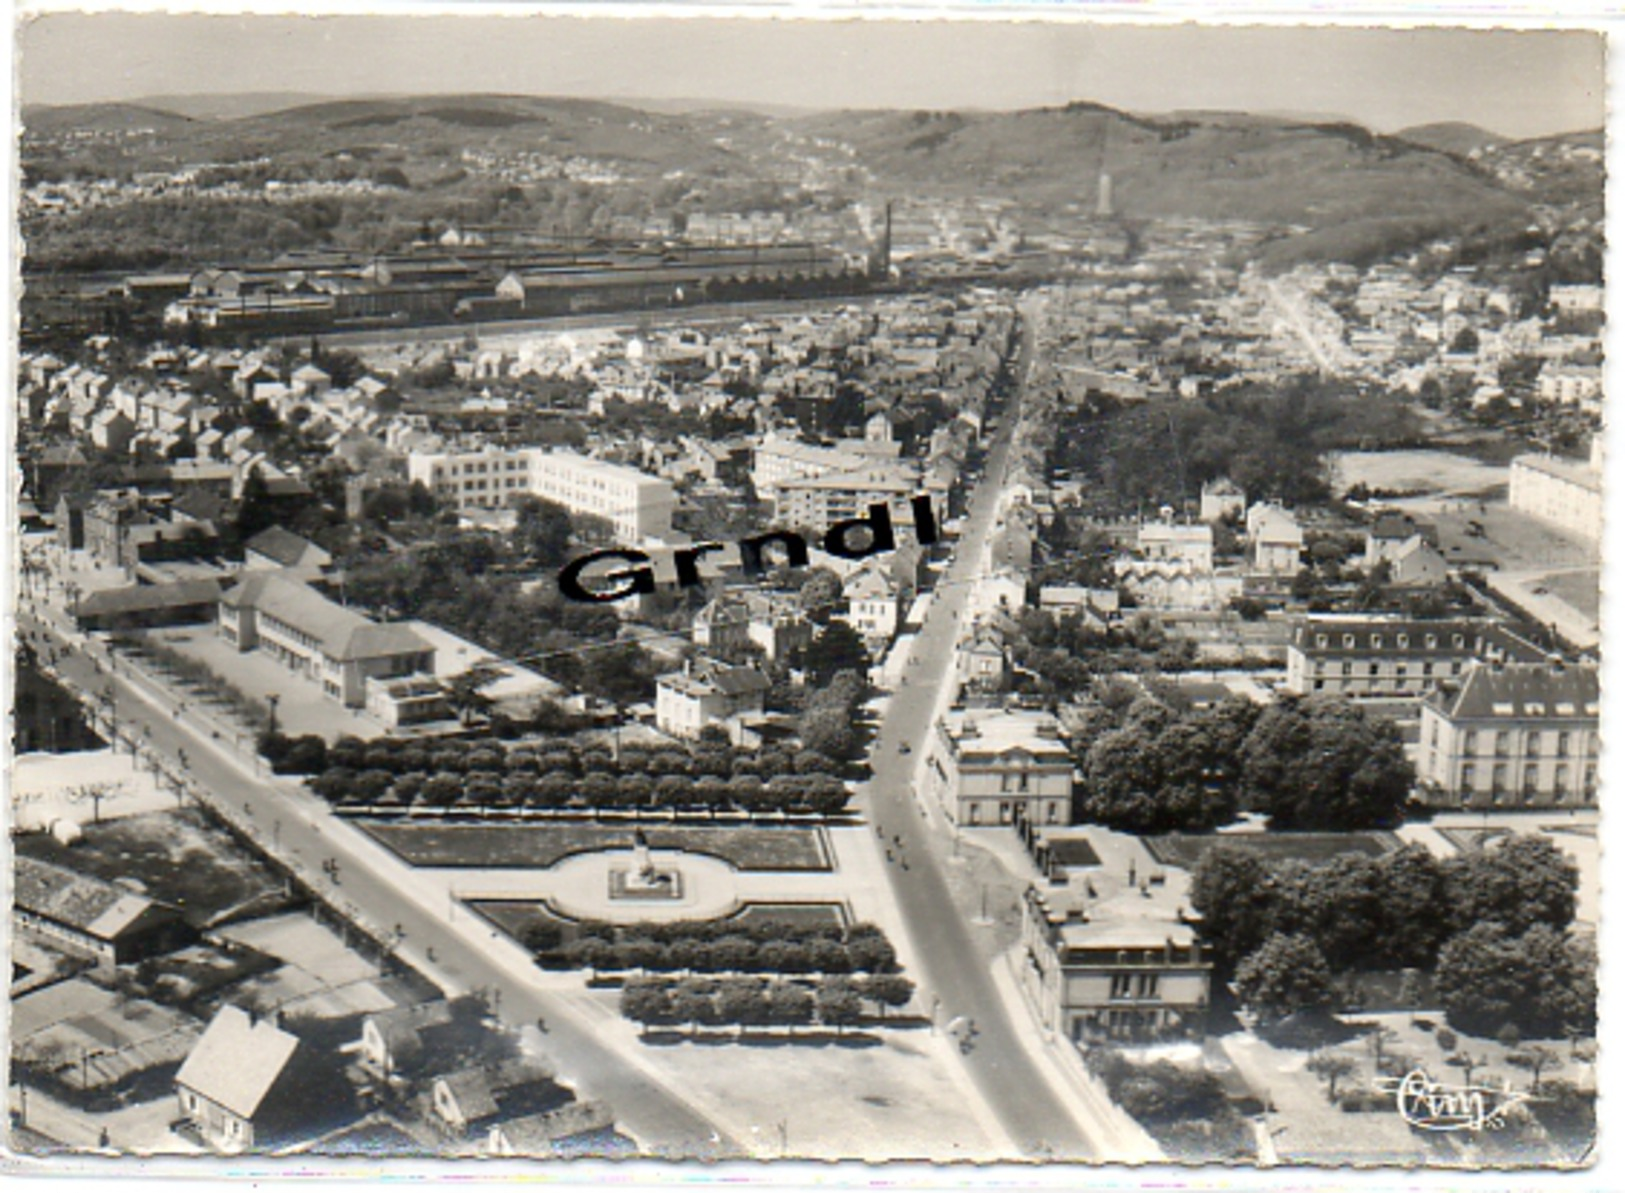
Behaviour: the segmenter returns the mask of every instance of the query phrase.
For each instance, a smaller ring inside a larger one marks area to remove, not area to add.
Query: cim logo
[[[1378,1089],[1394,1094],[1400,1115],[1409,1125],[1425,1130],[1440,1132],[1498,1130],[1506,1125],[1506,1112],[1528,1099],[1526,1094],[1471,1085],[1451,1086],[1433,1080],[1420,1070],[1413,1070],[1400,1079],[1386,1078],[1378,1082]]]

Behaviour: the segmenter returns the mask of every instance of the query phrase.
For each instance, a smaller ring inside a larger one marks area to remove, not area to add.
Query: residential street
[[[899,754],[901,743],[921,751],[950,675],[960,623],[994,520],[1019,403],[1019,393],[1003,414],[1003,424],[987,456],[983,479],[976,491],[951,565],[939,580],[927,619],[913,646],[908,676],[889,701],[873,752],[873,775],[862,801],[887,840],[901,836],[900,863],[887,867],[922,972],[918,976],[925,999],[940,998],[939,1024],[962,1016],[975,1021],[978,1037],[965,1059],[975,1081],[1013,1139],[1029,1154],[1087,1158],[1110,1153],[1079,1122],[1019,1042],[1017,1028],[967,924],[956,913],[914,785],[917,753]],[[1025,320],[1016,376],[1024,383],[1033,361],[1033,331],[1030,318]]]

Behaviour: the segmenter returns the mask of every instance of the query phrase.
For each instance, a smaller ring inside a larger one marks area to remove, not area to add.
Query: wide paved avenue
[[[951,670],[959,625],[994,524],[1020,399],[1019,388],[1003,415],[1003,424],[991,447],[950,566],[939,581],[924,624],[912,649],[913,664],[889,701],[872,755],[873,773],[866,794],[871,815],[882,825],[887,839],[900,834],[909,868],[887,867],[921,968],[922,988],[941,999],[939,1021],[963,1016],[975,1019],[979,1035],[966,1060],[974,1081],[1012,1139],[1031,1154],[1090,1159],[1100,1154],[1022,1046],[982,954],[955,906],[912,790],[916,754],[900,755],[898,745],[906,743],[917,751],[926,738]],[[1034,335],[1031,318],[1024,318],[1015,376],[1024,385],[1032,363]]]

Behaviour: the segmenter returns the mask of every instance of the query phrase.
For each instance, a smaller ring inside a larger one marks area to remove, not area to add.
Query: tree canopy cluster
[[[1334,973],[1407,968],[1434,971],[1436,987],[1453,1024],[1466,1031],[1492,1032],[1509,1022],[1529,1034],[1552,1035],[1566,1025],[1584,1028],[1595,1021],[1595,960],[1568,931],[1575,915],[1576,866],[1543,836],[1519,834],[1442,861],[1420,846],[1410,845],[1375,859],[1346,853],[1318,866],[1294,860],[1270,861],[1239,848],[1218,845],[1206,852],[1192,874],[1191,897],[1220,972],[1234,973],[1242,999],[1268,1018],[1331,1003]]]
[[[1109,516],[1131,513],[1148,503],[1180,506],[1207,481],[1227,475],[1255,499],[1275,498],[1294,506],[1322,501],[1330,495],[1324,452],[1344,448],[1406,445],[1416,439],[1416,416],[1403,403],[1384,395],[1360,394],[1345,384],[1303,374],[1281,385],[1240,387],[1196,401],[1165,400],[1125,403],[1094,394],[1071,433],[1053,437],[1048,465],[1086,483],[1084,491],[1093,495],[1088,513]]]
[[[1196,659],[1194,640],[1169,634],[1149,616],[1134,617],[1126,625],[1100,629],[1075,612],[1056,615],[1030,608],[1018,616],[1018,632],[1011,637],[1011,653],[1017,669],[1011,686],[1059,702],[1068,702],[1088,691],[1097,678],[1111,675],[1188,670]]]
[[[617,925],[594,923],[578,925],[572,938],[537,950],[538,963],[553,968],[658,972],[808,974],[897,973],[896,951],[880,929],[873,925],[815,925],[766,917],[751,924],[722,921],[687,921]],[[546,945],[549,941],[530,936],[525,943]]]
[[[861,671],[844,670],[839,672],[824,686],[809,692],[797,723],[797,733],[805,748],[841,761],[852,761],[861,754],[864,742],[859,722],[862,707],[869,695],[869,686]]]
[[[1227,700],[1206,710],[1179,712],[1151,699],[1141,699],[1115,713],[1100,705],[1097,731],[1087,735],[1079,760],[1084,776],[1077,809],[1081,819],[1123,831],[1147,834],[1173,831],[1206,831],[1234,820],[1238,809],[1245,744],[1260,714],[1256,704],[1242,699]]]
[[[1210,1162],[1223,1159],[1249,1160],[1255,1155],[1251,1126],[1235,1111],[1217,1075],[1205,1068],[1179,1065],[1165,1058],[1147,1062],[1133,1061],[1112,1047],[1094,1047],[1085,1056],[1087,1067],[1104,1085],[1110,1098],[1146,1127],[1171,1159]]]
[[[326,769],[307,782],[313,791],[332,802],[447,807],[619,809],[645,807],[715,810],[731,807],[750,812],[807,811],[834,816],[845,808],[849,795],[830,758],[814,751],[740,750],[711,738],[690,746],[671,745],[652,751],[628,745],[617,754],[606,745],[583,746],[568,739],[543,740],[509,748],[492,739],[428,741],[384,738],[369,743],[345,736],[327,750]]]
[[[620,1008],[622,1015],[646,1029],[653,1027],[772,1028],[794,1029],[816,1024],[841,1031],[863,1021],[865,1000],[874,1004],[882,1016],[886,1007],[904,1006],[912,995],[912,983],[895,975],[854,977],[830,976],[809,985],[802,982],[745,977],[723,978],[639,978],[629,981],[622,990]]]
[[[1083,780],[1077,808],[1080,819],[1131,832],[1206,831],[1233,820],[1241,809],[1267,814],[1272,830],[1354,830],[1388,825],[1400,819],[1415,778],[1393,723],[1371,716],[1350,701],[1330,697],[1288,698],[1264,709],[1237,697],[1199,711],[1144,697],[1127,704],[1094,703],[1088,731],[1077,735]]]
[[[597,519],[574,519],[557,504],[533,499],[520,504],[518,525],[511,536],[441,527],[428,539],[405,547],[381,539],[357,545],[343,561],[347,601],[393,619],[421,618],[474,641],[501,657],[521,660],[566,686],[622,705],[653,698],[658,666],[644,648],[635,642],[615,640],[621,620],[609,609],[566,599],[548,577],[571,555],[573,543],[593,536]],[[529,584],[541,571],[543,583]]]

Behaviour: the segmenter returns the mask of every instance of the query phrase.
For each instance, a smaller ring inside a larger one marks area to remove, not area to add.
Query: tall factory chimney
[[[872,278],[886,279],[890,277],[892,254],[892,203],[888,200],[885,206],[883,231],[880,240],[870,259],[870,274]]]
[[[1096,218],[1110,218],[1114,215],[1112,191],[1112,179],[1110,174],[1103,171],[1099,175],[1097,204],[1095,212]]]

